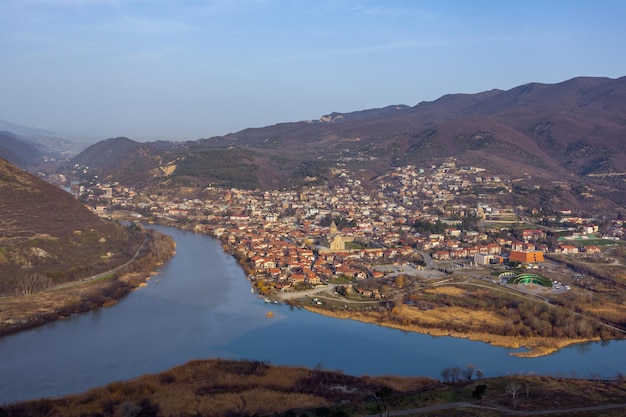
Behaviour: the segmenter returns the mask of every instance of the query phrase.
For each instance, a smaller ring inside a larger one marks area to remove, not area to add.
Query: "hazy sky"
[[[161,139],[193,140],[281,122],[314,119],[333,111],[346,112],[396,104],[414,105],[450,93],[474,93],[494,88],[507,89],[529,82],[555,83],[580,75],[616,78],[626,74],[626,1],[527,0],[523,1],[313,0],[0,0],[0,118],[14,123],[51,129],[85,142],[123,135],[140,141]]]

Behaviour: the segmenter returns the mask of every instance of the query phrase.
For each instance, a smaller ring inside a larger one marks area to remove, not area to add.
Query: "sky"
[[[164,140],[194,140],[285,122],[316,119],[331,112],[348,112],[399,104],[414,105],[452,93],[475,93],[495,88],[506,90],[529,82],[556,83],[578,76],[620,77],[626,75],[626,1],[530,0],[520,1],[368,0],[0,0],[0,119],[18,124],[52,130],[78,142],[94,142],[111,137],[125,136],[138,141]]]

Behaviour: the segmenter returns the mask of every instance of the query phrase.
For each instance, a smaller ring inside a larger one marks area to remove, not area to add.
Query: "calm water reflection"
[[[158,372],[197,358],[226,358],[267,360],[275,364],[314,366],[320,364],[329,369],[340,369],[347,373],[376,375],[387,374],[439,376],[442,368],[473,363],[488,376],[522,372],[586,377],[595,372],[610,377],[626,370],[626,342],[594,343],[574,346],[544,358],[522,359],[509,356],[509,350],[467,340],[406,333],[369,324],[330,318],[279,305],[269,305],[250,293],[249,283],[234,259],[223,253],[218,243],[206,236],[158,226],[177,240],[177,253],[146,286],[130,294],[113,307],[80,315],[36,329],[0,339],[0,403],[26,399],[65,395],[117,380],[128,379],[142,374]],[[272,319],[265,318],[269,309],[275,313]]]

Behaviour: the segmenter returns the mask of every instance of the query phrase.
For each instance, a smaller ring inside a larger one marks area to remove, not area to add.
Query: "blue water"
[[[408,333],[375,325],[326,317],[288,306],[267,304],[250,292],[250,284],[233,258],[225,254],[217,242],[207,236],[168,228],[156,227],[175,237],[177,254],[143,287],[133,292],[112,307],[79,315],[38,328],[0,339],[0,404],[19,400],[61,396],[148,373],[160,372],[193,359],[211,358],[256,359],[279,364],[340,370],[352,375],[380,375],[389,374],[440,377],[441,369],[472,363],[487,376],[521,373],[586,377],[597,374],[610,378],[626,371],[626,341],[599,342],[573,346],[546,357],[527,359],[510,356],[510,350],[468,340]],[[274,311],[274,318],[267,319],[266,312]]]

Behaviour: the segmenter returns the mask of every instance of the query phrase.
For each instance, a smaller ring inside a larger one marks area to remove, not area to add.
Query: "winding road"
[[[140,252],[143,248],[147,241],[147,237],[139,247],[132,258],[127,262],[119,266],[108,271],[91,276],[87,278],[82,278],[82,279],[58,285],[46,291],[54,291],[71,287],[87,282],[92,281],[103,278],[125,267],[133,262],[138,256]]]

